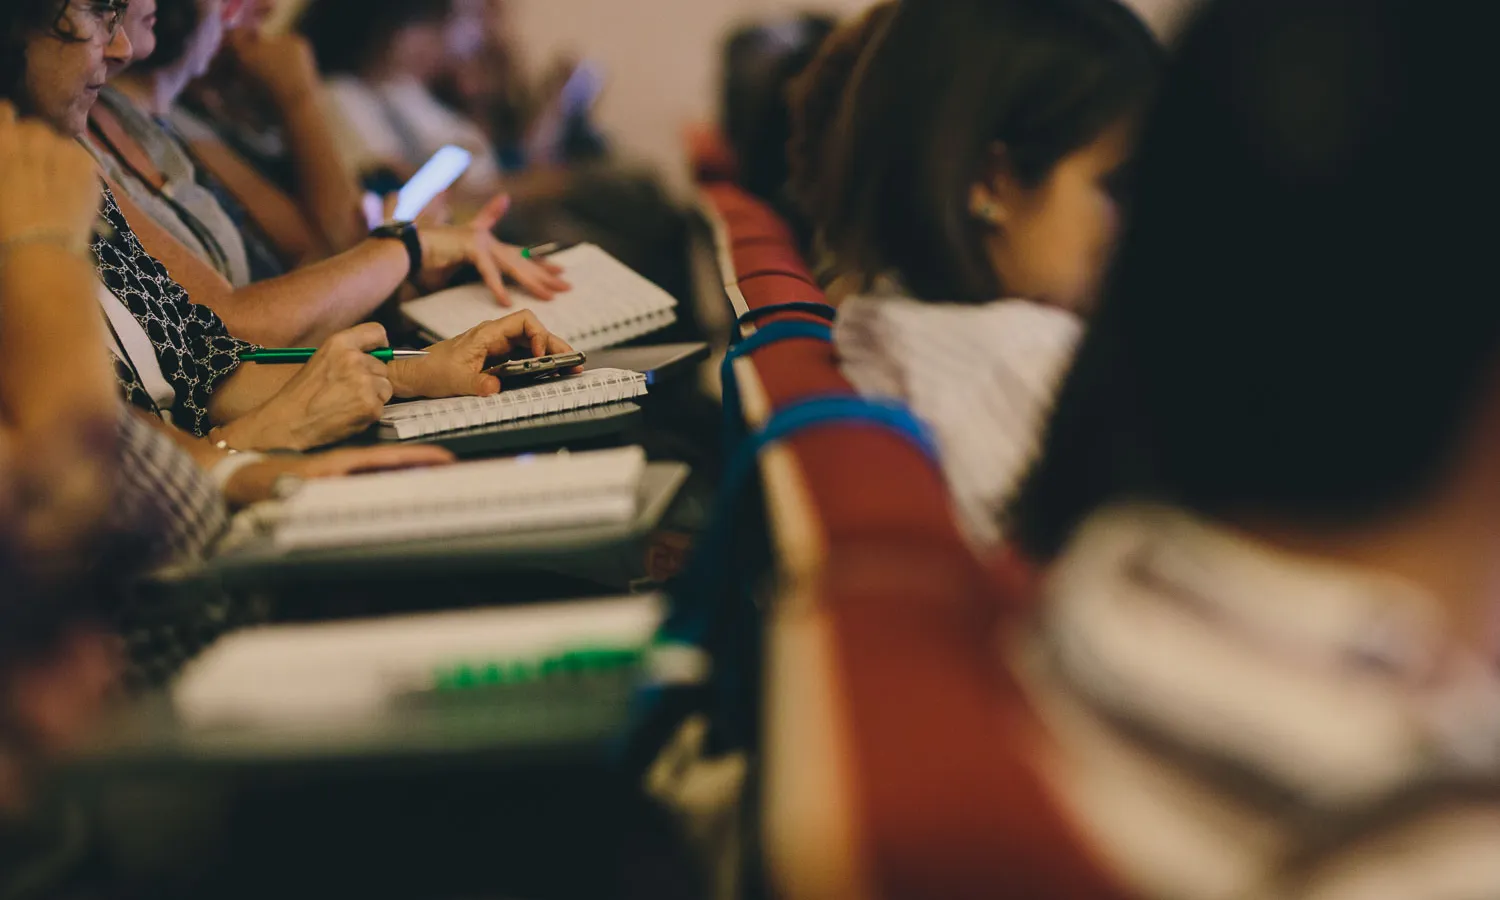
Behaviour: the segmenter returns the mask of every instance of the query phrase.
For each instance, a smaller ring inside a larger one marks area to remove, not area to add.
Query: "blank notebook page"
[[[647,377],[639,372],[615,369],[599,369],[576,375],[554,379],[519,388],[513,388],[491,397],[465,397],[410,402],[388,405],[381,416],[382,434],[404,440],[457,430],[499,424],[633,399],[647,393]]]
[[[393,542],[630,522],[636,513],[640,484],[646,468],[646,454],[637,446],[609,450],[460,463],[449,466],[307,481],[283,505],[273,538],[277,546],[286,550],[371,545]]]
[[[548,261],[558,265],[573,288],[549,301],[539,300],[517,287],[510,288],[511,308],[500,307],[491,292],[481,284],[450,289],[403,305],[403,312],[420,327],[443,339],[454,337],[479,324],[522,309],[532,310],[545,327],[577,349],[585,351],[613,346],[670,325],[675,321],[675,298],[592,243],[579,245],[548,257]]]

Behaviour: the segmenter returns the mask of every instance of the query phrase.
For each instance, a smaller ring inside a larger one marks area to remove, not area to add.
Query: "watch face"
[[[414,226],[409,222],[392,222],[380,226],[372,231],[372,235],[379,237],[400,237],[410,228]]]

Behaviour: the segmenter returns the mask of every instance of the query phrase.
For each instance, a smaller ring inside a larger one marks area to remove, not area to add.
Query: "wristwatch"
[[[412,279],[423,270],[423,254],[421,242],[415,224],[411,222],[392,222],[378,227],[370,232],[370,237],[376,239],[396,239],[403,243],[408,253],[409,267],[406,279]]]

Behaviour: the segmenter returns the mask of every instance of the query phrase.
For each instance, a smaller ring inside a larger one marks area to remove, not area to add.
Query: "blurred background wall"
[[[525,40],[526,62],[534,71],[543,68],[559,53],[590,59],[603,66],[609,82],[596,118],[624,155],[657,166],[672,187],[685,187],[681,134],[688,123],[713,119],[717,103],[718,56],[723,36],[737,24],[777,14],[812,9],[843,15],[868,7],[870,0],[574,0],[508,0],[518,32]],[[1170,33],[1181,13],[1195,0],[1130,0],[1160,33]],[[281,16],[289,19],[306,0],[287,0]]]

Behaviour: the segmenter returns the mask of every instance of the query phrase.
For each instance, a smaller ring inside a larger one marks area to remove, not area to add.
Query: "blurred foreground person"
[[[1014,653],[1016,669],[1048,732],[1035,763],[1094,852],[1136,896],[1175,898],[1325,898],[1463,900],[1500,896],[1500,680],[1495,673],[1494,591],[1500,554],[1500,307],[1481,287],[1490,281],[1491,234],[1473,226],[1473,213],[1500,203],[1487,141],[1488,35],[1459,0],[1224,0],[1208,7],[1189,30],[1139,151],[1139,210],[1127,229],[1107,294],[1060,398],[1041,463],[1021,495],[1012,533],[1035,559],[1053,560],[1039,620]]]

